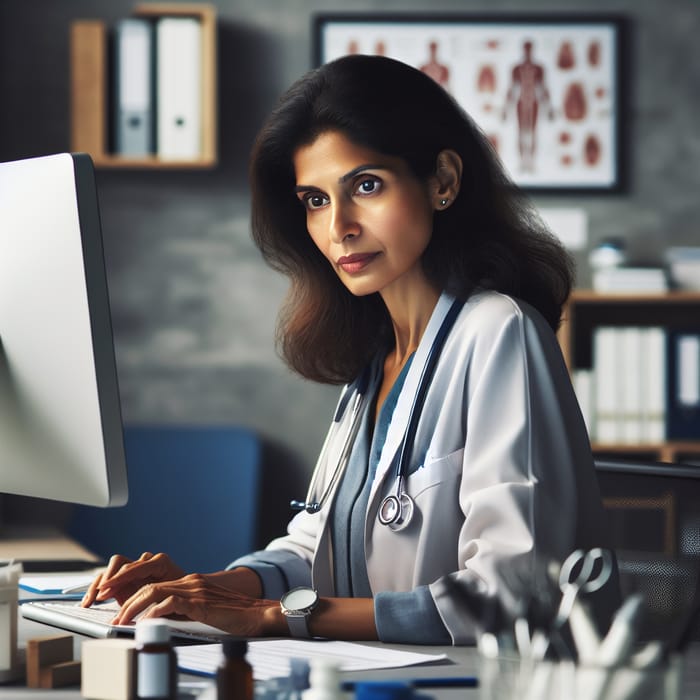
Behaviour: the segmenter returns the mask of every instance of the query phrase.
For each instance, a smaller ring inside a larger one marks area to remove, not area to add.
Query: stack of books
[[[198,18],[186,16],[165,16],[156,18],[137,17],[120,20],[112,28],[112,52],[110,58],[112,105],[110,128],[113,153],[124,156],[140,156],[155,155],[164,160],[185,160],[199,158],[202,150],[202,117],[201,113],[202,73],[202,27]]]
[[[666,273],[664,269],[659,267],[606,267],[594,271],[592,277],[593,289],[598,292],[613,293],[658,293],[667,291],[669,287]]]
[[[658,326],[602,326],[595,329],[593,335],[593,363],[591,369],[576,369],[573,373],[573,383],[591,439],[596,443],[631,445],[658,444],[666,440],[700,440],[700,331],[671,330]]]

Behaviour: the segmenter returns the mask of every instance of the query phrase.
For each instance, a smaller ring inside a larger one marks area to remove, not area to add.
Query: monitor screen
[[[88,155],[66,153],[0,164],[0,492],[99,506],[123,505],[128,498],[119,395],[96,185],[92,162]]]

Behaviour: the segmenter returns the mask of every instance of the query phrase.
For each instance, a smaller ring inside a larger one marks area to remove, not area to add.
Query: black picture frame
[[[623,71],[625,20],[621,15],[597,14],[500,14],[494,15],[370,14],[328,13],[313,17],[313,61],[315,66],[349,53],[384,54],[426,71],[444,85],[489,137],[513,181],[525,190],[549,193],[607,193],[623,191],[625,184],[625,151],[621,127],[625,108],[622,80]]]

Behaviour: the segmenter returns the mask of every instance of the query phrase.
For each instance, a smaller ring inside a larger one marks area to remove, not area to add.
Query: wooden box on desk
[[[135,653],[136,645],[134,639],[96,639],[83,642],[81,651],[82,661],[81,693],[83,697],[93,700],[132,700],[136,697],[135,674]]]

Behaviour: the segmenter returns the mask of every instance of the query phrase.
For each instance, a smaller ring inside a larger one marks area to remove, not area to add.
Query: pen
[[[644,600],[641,595],[636,594],[629,597],[617,612],[607,633],[600,644],[594,660],[596,664],[605,667],[624,665],[627,661],[636,640],[636,633],[643,607]]]
[[[478,679],[474,676],[464,676],[466,677],[413,678],[415,679],[400,680],[400,682],[415,688],[439,688],[478,687]],[[343,681],[340,688],[344,691],[352,691],[361,682],[347,681]]]
[[[586,664],[593,662],[600,648],[601,643],[601,639],[596,629],[588,607],[578,597],[574,602],[571,609],[569,617],[569,626],[573,639],[578,657],[579,663]]]

